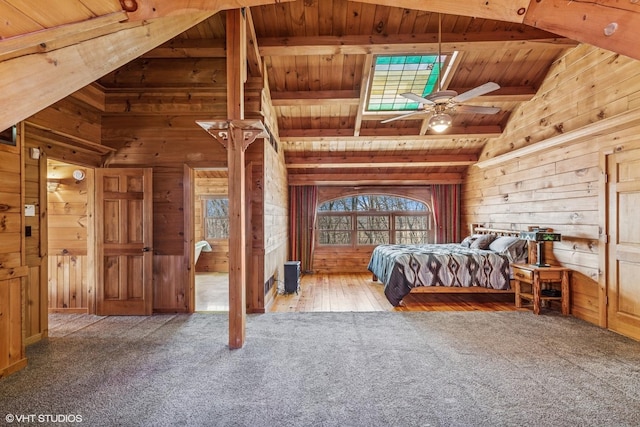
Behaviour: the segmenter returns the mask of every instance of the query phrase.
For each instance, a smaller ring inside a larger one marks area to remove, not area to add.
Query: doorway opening
[[[93,232],[92,225],[88,220],[93,209],[89,194],[94,171],[88,168],[55,160],[47,159],[47,183],[48,285],[48,313],[82,314],[95,313],[92,290],[95,286],[89,276],[90,267],[89,237]]]
[[[193,185],[194,193],[192,210],[193,214],[194,238],[196,245],[194,256],[195,286],[195,311],[213,311],[217,312],[229,310],[229,262],[228,258],[229,248],[228,173],[227,168],[196,168],[194,172]]]

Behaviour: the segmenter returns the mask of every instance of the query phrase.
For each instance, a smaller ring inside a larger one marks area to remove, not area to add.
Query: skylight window
[[[368,101],[366,110],[370,112],[395,111],[408,111],[418,109],[420,104],[400,96],[401,93],[410,92],[423,96],[438,90],[438,73],[444,70],[444,64],[448,57],[443,53],[440,57],[440,65],[437,64],[438,58],[437,53],[428,55],[388,56],[379,56],[375,58]]]

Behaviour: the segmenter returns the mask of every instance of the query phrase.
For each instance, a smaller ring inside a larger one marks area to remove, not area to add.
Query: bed
[[[374,249],[368,267],[374,276],[374,280],[379,279],[384,285],[384,293],[393,306],[398,306],[409,292],[470,292],[476,293],[503,292],[513,292],[511,285],[511,263],[527,261],[527,242],[520,240],[518,231],[484,228],[475,226],[473,232],[460,243],[413,245],[379,245]]]

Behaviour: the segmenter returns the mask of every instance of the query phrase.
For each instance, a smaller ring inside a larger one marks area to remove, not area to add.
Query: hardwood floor
[[[322,274],[306,275],[301,278],[299,294],[278,295],[270,311],[275,312],[348,311],[516,311],[513,294],[445,294],[413,293],[406,296],[401,307],[393,307],[387,300],[383,292],[383,285],[379,282],[374,282],[370,273],[358,274]]]
[[[195,287],[196,291],[195,306],[195,311],[211,311],[216,312],[229,310],[229,286],[228,273],[214,273],[197,273],[195,277]]]
[[[393,307],[387,300],[383,292],[383,285],[379,282],[373,281],[371,273],[356,273],[352,274],[321,274],[305,275],[301,278],[300,291],[296,294],[278,294],[269,311],[274,312],[371,311],[516,311],[513,294],[476,294],[414,293],[406,296],[401,307]],[[196,311],[228,311],[228,273],[197,273],[196,278]]]

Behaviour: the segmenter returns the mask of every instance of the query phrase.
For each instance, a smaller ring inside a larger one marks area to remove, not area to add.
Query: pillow
[[[511,263],[519,263],[526,262],[528,258],[528,244],[526,240],[523,240],[515,236],[502,236],[497,238],[489,245],[489,249],[499,254],[507,256]]]
[[[504,253],[509,247],[520,239],[515,236],[499,236],[489,245],[489,249],[495,252],[500,253]]]
[[[478,237],[470,244],[470,248],[473,249],[479,249],[486,250],[488,249],[490,244],[495,240],[497,236],[492,234],[485,234],[483,235],[477,235]]]
[[[462,240],[461,245],[462,246],[469,248],[472,242],[477,239],[477,237],[471,236],[467,236]]]

